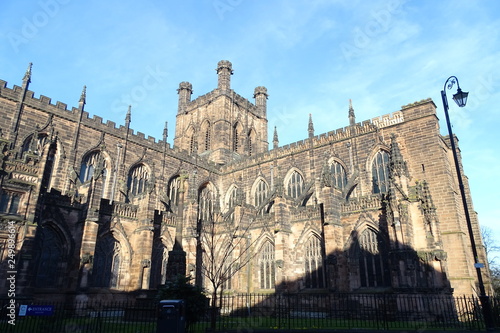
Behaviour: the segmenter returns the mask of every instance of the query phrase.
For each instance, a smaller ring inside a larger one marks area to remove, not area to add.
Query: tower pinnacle
[[[314,127],[312,119],[312,114],[309,114],[309,119],[308,130],[309,138],[315,137],[314,136]]]
[[[29,84],[31,81],[31,75],[32,67],[32,63],[30,62],[23,78],[23,84]]]
[[[222,60],[218,62],[217,69],[216,69],[218,76],[218,88],[222,90],[229,90],[230,88],[230,77],[233,73],[232,67],[232,63],[230,61],[226,60]]]
[[[168,135],[168,122],[166,121],[164,126],[163,135],[163,141],[166,142]]]
[[[179,89],[178,87],[177,91],[179,95],[178,104],[178,112],[179,114],[183,112],[184,112],[186,106],[191,100],[192,91],[192,87],[191,83],[187,82],[184,81],[179,84]]]
[[[277,130],[276,126],[274,127],[273,144],[273,149],[274,149],[278,148],[279,144],[279,142]]]
[[[86,103],[86,87],[84,84],[83,89],[80,97],[79,104],[79,109],[83,111],[84,106]]]
[[[128,128],[130,127],[131,117],[131,104],[130,106],[129,104],[128,109],[125,120],[126,127]]]
[[[352,105],[352,101],[353,100],[349,99],[349,114],[348,112],[349,122],[350,126],[354,126],[356,123],[354,110]]]
[[[259,86],[254,89],[255,106],[256,105],[257,107],[259,112],[259,116],[264,117],[266,117],[267,109],[267,100],[268,96],[267,92],[267,88],[266,88],[262,86]]]

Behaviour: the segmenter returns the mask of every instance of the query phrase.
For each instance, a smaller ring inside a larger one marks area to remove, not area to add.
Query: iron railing
[[[479,299],[471,296],[454,297],[450,295],[433,294],[355,294],[323,293],[307,294],[303,293],[287,294],[238,294],[221,296],[217,309],[217,330],[264,329],[343,329],[416,330],[470,330],[477,331],[485,329]],[[10,300],[1,300],[0,332],[24,332],[28,333],[45,332],[55,333],[59,332],[152,333],[156,332],[158,306],[158,301],[141,299],[133,302],[99,301],[56,303],[15,300],[16,308],[14,317],[9,307]],[[36,306],[49,306],[54,310],[49,313],[20,315],[19,310],[21,305]],[[210,308],[204,319],[188,328],[190,333],[205,332],[210,326]],[[497,327],[500,327],[500,298],[491,298],[492,306]]]

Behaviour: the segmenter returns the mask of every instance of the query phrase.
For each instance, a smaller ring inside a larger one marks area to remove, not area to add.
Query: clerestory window
[[[389,155],[385,150],[380,150],[376,155],[372,163],[372,175],[373,193],[386,193],[388,190],[389,182],[388,184],[389,178]]]

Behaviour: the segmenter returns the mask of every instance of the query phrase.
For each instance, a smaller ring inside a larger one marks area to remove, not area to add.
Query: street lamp
[[[461,90],[458,80],[455,76],[452,76],[447,79],[441,92],[443,104],[447,125],[451,147],[453,155],[458,182],[468,230],[471,245],[474,259],[474,265],[477,274],[479,289],[479,297],[482,307],[485,325],[488,330],[493,330],[494,326],[490,302],[489,298],[486,294],[482,277],[481,269],[484,265],[478,261],[478,255],[473,232],[468,206],[461,173],[460,166],[455,145],[454,135],[453,134],[448,112],[449,108],[446,93],[446,89],[452,89],[456,81],[457,84],[457,93],[453,95],[453,99],[459,107],[464,107],[467,101],[468,93]]]

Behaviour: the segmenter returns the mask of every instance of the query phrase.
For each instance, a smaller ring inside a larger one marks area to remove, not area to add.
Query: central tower
[[[231,62],[222,59],[217,65],[216,71],[218,76],[218,83],[217,88],[206,94],[191,101],[192,85],[188,82],[181,82],[178,89],[179,101],[174,142],[174,146],[191,154],[196,154],[219,164],[225,164],[233,160],[247,156],[251,156],[268,150],[267,134],[267,88],[260,86],[255,88],[254,93],[255,104],[233,91],[230,86],[233,71]]]

